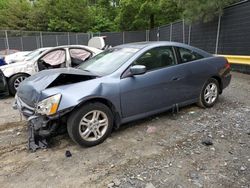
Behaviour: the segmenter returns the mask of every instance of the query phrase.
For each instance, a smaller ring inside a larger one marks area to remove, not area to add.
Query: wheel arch
[[[113,103],[109,100],[105,98],[101,97],[93,97],[95,98],[90,98],[86,100],[83,101],[76,106],[75,109],[79,109],[78,108],[89,103],[93,103],[97,102],[101,103],[105,105],[110,109],[114,116],[114,128],[117,129],[120,127],[121,122],[121,118],[120,114]]]
[[[28,77],[32,75],[29,74],[24,72],[17,72],[19,73],[15,73],[8,77],[5,78],[9,79],[16,75],[21,74],[27,75]]]
[[[219,94],[221,94],[223,89],[223,86],[222,81],[220,77],[216,75],[215,75],[210,78],[212,78],[218,81],[219,85]]]
[[[20,72],[21,73],[17,73],[12,75],[8,78],[6,78],[8,85],[8,87],[10,94],[14,96],[16,94],[16,90],[13,84],[14,84],[15,78],[15,76],[21,75],[25,75],[25,76],[29,77],[30,75],[26,73]]]

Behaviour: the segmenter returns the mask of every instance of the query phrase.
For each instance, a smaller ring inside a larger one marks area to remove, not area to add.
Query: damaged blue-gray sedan
[[[107,50],[87,61],[76,68],[62,68],[51,70],[42,71],[26,79],[20,86],[16,95],[15,107],[19,109],[22,114],[28,118],[29,126],[29,149],[34,150],[40,148],[47,147],[46,139],[65,129],[74,142],[82,146],[93,146],[102,143],[111,133],[114,128],[118,128],[121,124],[145,117],[171,109],[176,110],[180,107],[190,104],[195,103],[202,107],[212,107],[216,102],[223,89],[229,85],[231,78],[230,67],[226,59],[222,57],[216,57],[202,50],[183,44],[171,42],[144,42],[121,45]]]

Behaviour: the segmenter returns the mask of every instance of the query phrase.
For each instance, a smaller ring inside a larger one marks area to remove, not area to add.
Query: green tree
[[[219,15],[223,13],[223,8],[235,2],[237,2],[240,0],[187,0],[179,0],[178,4],[184,10],[183,12],[183,16],[185,19],[186,20],[190,22],[200,21],[207,22],[213,19],[214,17]]]
[[[93,18],[91,26],[91,31],[94,32],[100,32],[117,31],[118,29],[117,24],[115,21],[115,19],[119,11],[119,6],[118,8],[119,1],[111,0],[96,0],[94,4],[93,1],[90,6],[91,14]]]
[[[1,0],[0,3],[0,29],[24,30],[27,29],[28,20],[28,16],[31,9],[31,5],[28,1],[24,0]]]
[[[36,31],[47,31],[48,29],[48,24],[50,19],[49,14],[48,8],[49,6],[49,1],[47,0],[38,0],[40,1],[35,1],[33,4],[33,6],[28,16],[28,24],[27,26],[29,30]]]
[[[176,1],[170,0],[121,0],[120,3],[120,10],[118,20],[119,25],[121,30],[130,30],[147,29],[174,21],[181,18],[181,9],[178,5]]]
[[[223,7],[240,0],[156,0],[33,0],[32,2],[28,0],[0,0],[0,29],[30,30],[51,31],[63,31],[86,32],[88,31],[97,32],[127,30],[141,30],[148,29],[170,23],[183,18],[188,21],[192,22],[199,21],[208,21],[212,19],[223,12]]]
[[[85,0],[80,0],[82,1],[76,0],[49,0],[47,9],[48,13],[48,30],[51,31],[67,31],[82,32],[89,31],[92,20],[89,9]]]

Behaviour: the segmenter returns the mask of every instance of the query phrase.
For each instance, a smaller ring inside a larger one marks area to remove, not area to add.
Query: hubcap
[[[17,78],[14,82],[14,88],[17,89],[22,81],[26,79],[26,77],[25,76],[21,76]]]
[[[218,91],[217,86],[217,85],[213,83],[209,83],[211,84],[208,84],[205,90],[204,94],[204,98],[206,102],[206,103],[211,104],[216,100]]]
[[[87,141],[95,141],[99,139],[106,133],[108,126],[108,119],[107,115],[103,112],[98,110],[94,110],[89,112],[81,119],[81,120],[79,124],[79,132],[82,138]]]

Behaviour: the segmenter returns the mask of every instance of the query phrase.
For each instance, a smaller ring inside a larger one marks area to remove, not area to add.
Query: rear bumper
[[[224,89],[230,84],[232,76],[231,74],[228,74],[224,76],[222,80],[222,89]]]

